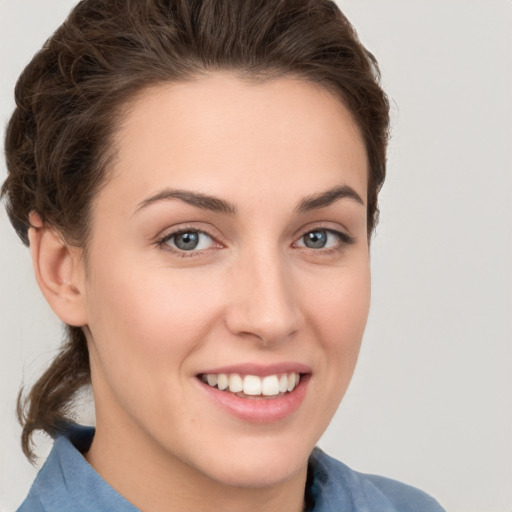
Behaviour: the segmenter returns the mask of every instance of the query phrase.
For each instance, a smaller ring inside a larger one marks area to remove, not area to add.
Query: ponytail
[[[71,421],[70,409],[77,392],[90,382],[89,358],[86,339],[82,329],[78,327],[67,326],[67,340],[50,366],[32,387],[28,395],[23,396],[23,389],[20,390],[17,403],[17,415],[22,428],[21,444],[24,454],[32,463],[35,459],[32,437],[35,430],[42,430],[54,437],[63,430],[65,424]]]

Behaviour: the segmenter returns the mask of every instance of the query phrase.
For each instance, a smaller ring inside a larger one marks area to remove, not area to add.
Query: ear
[[[37,282],[43,294],[50,306],[60,319],[67,324],[75,326],[83,326],[87,324],[84,289],[84,273],[81,250],[75,247],[69,246],[61,235],[54,229],[43,224],[39,215],[31,212],[30,217],[31,226],[28,233],[31,251],[32,262]]]

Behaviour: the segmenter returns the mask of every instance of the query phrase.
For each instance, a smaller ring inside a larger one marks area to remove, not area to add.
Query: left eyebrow
[[[340,199],[349,198],[364,206],[366,205],[361,197],[354,189],[347,185],[335,187],[324,192],[305,197],[299,204],[296,209],[297,212],[304,213],[329,206]]]
[[[236,214],[236,206],[222,199],[212,196],[200,193],[183,190],[165,189],[142,201],[136,208],[135,213],[141,209],[157,202],[176,199],[201,209],[232,215]]]

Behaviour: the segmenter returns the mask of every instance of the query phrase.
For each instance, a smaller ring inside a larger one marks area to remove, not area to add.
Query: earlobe
[[[28,232],[33,266],[37,282],[43,294],[50,306],[60,319],[67,324],[75,326],[82,326],[87,324],[83,281],[83,264],[80,257],[79,249],[69,246],[61,235],[54,229],[43,224],[38,214],[31,212],[30,217],[31,227]]]

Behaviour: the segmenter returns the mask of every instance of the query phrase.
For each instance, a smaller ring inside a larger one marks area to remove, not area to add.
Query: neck
[[[130,428],[110,430],[99,423],[94,439],[86,458],[89,463],[107,483],[140,510],[144,512],[166,512],[170,510],[185,512],[201,510],[203,512],[253,512],[301,512],[303,508],[307,471],[307,464],[285,481],[256,486],[238,486],[220,481],[202,473],[185,462],[165,452],[158,446],[151,446],[151,442],[133,442],[138,437],[129,435]]]

